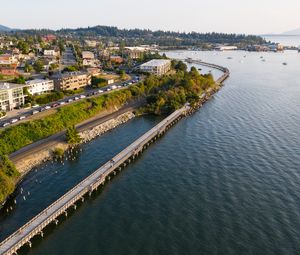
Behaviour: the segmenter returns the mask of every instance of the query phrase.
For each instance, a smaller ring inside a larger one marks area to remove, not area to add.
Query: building
[[[32,95],[37,95],[41,94],[48,93],[54,90],[54,84],[53,80],[35,79],[26,82],[26,86],[28,90],[28,92]]]
[[[144,47],[125,47],[125,50],[124,48],[125,53],[129,58],[134,59],[139,59],[143,57],[144,53],[150,51],[150,48]]]
[[[44,41],[47,42],[51,42],[56,40],[56,36],[52,34],[49,34],[42,37],[43,42]]]
[[[239,49],[237,47],[237,46],[222,45],[218,45],[220,46],[216,46],[215,49],[215,50],[224,51],[230,51]]]
[[[54,88],[59,91],[62,90],[76,90],[87,86],[91,84],[91,75],[87,73],[79,72],[71,72],[67,73],[58,74],[52,77],[53,81],[54,79]]]
[[[5,75],[16,75],[17,73],[17,67],[19,63],[16,57],[11,54],[3,54],[1,55],[0,56],[0,74]]]
[[[171,68],[171,60],[161,59],[155,59],[141,65],[140,68],[141,71],[151,73],[157,75],[162,75],[168,72]]]
[[[22,84],[2,83],[0,83],[0,110],[5,111],[9,111],[15,108],[23,106],[25,102],[25,96],[23,92],[23,88],[27,85]]]
[[[118,64],[122,64],[123,62],[123,58],[119,56],[110,56],[110,61],[113,63]]]
[[[82,54],[82,58],[85,59],[94,59],[95,57],[93,52],[89,51],[83,51]]]
[[[44,52],[44,56],[51,57],[55,57],[60,55],[59,51],[52,49],[50,49],[46,50],[45,48]]]
[[[94,48],[97,46],[97,41],[93,40],[85,40],[85,43],[87,47]]]

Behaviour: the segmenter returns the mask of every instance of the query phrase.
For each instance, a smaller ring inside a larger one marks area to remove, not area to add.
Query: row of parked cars
[[[140,81],[140,77],[136,76],[135,78],[130,81],[126,82],[123,82],[122,85],[112,85],[104,89],[100,89],[87,94],[87,95],[79,95],[68,99],[68,100],[55,103],[51,105],[48,105],[32,111],[30,115],[34,115],[40,112],[41,112],[64,105],[71,102],[86,98],[88,96],[88,97],[104,93],[112,90],[119,89],[123,87],[129,86],[133,84],[137,83]],[[6,122],[1,126],[3,127],[10,126],[8,125],[13,124],[21,120],[24,120],[27,116],[23,115],[18,118],[13,118],[15,119],[10,120],[10,122]],[[40,107],[37,105],[32,107],[35,108]]]

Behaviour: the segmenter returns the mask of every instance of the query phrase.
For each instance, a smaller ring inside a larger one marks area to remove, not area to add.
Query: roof
[[[47,82],[51,81],[52,80],[44,79],[36,79],[32,80],[26,81],[26,85],[30,85],[38,83]]]
[[[11,89],[22,88],[26,86],[26,84],[22,84],[8,83],[0,83],[0,90],[6,90]]]
[[[78,72],[73,72],[59,73],[55,75],[54,75],[51,77],[55,79],[59,78],[57,79],[62,78],[66,78],[74,76],[85,75],[89,74],[85,72],[76,71]]]
[[[151,66],[152,67],[164,65],[169,63],[172,61],[165,59],[154,59],[141,65],[141,67],[147,66],[147,67]]]

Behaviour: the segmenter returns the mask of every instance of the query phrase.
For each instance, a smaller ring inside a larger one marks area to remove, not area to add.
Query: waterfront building
[[[37,95],[41,94],[48,93],[54,90],[54,84],[53,80],[35,79],[26,82],[26,86],[28,90],[28,92],[32,95]]]
[[[23,88],[27,85],[22,84],[2,83],[0,83],[0,110],[5,111],[9,111],[15,108],[20,107],[25,104],[25,96],[23,92]]]
[[[81,72],[69,72],[67,73],[61,73],[54,76],[52,78],[54,82],[54,86],[55,90],[61,91],[62,90],[76,90],[87,86],[91,84],[91,75],[87,73]]]
[[[219,45],[215,47],[215,50],[223,51],[227,51],[236,50],[238,49],[237,46],[222,45]]]
[[[140,68],[141,71],[151,73],[157,75],[162,75],[168,72],[171,68],[171,62],[170,60],[162,59],[155,59],[141,65]]]

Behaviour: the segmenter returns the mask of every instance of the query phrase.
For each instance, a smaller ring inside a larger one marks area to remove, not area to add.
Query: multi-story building
[[[54,84],[53,80],[52,80],[35,79],[26,82],[26,86],[28,90],[28,92],[32,95],[37,95],[41,94],[48,93],[54,90]]]
[[[151,73],[157,75],[162,75],[168,72],[171,68],[171,62],[170,60],[162,59],[155,59],[141,65],[140,68],[141,71]]]
[[[87,86],[91,84],[91,75],[87,73],[79,72],[70,72],[68,73],[58,74],[52,77],[54,81],[54,86],[55,90],[61,91],[62,90],[76,90]]]
[[[15,108],[20,107],[25,104],[25,96],[23,92],[23,88],[27,85],[22,84],[2,83],[0,83],[0,110],[5,111],[9,111]]]

